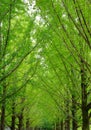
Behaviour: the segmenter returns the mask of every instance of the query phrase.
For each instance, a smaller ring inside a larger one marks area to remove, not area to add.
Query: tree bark
[[[18,130],[23,130],[23,117],[24,107],[22,107],[21,111],[18,117],[19,122],[18,126]],[[21,98],[21,104],[23,104],[25,100],[25,98]]]
[[[5,128],[5,108],[6,102],[5,98],[6,94],[6,85],[3,85],[3,89],[2,98],[3,100],[1,108],[1,130],[4,130]]]
[[[65,121],[65,130],[70,130],[70,120],[68,116]]]
[[[22,111],[18,118],[19,119],[18,130],[22,130],[23,124],[23,114]]]
[[[5,106],[3,104],[2,107],[1,112],[2,110],[1,117],[1,130],[4,130],[5,126]]]
[[[28,118],[26,121],[26,130],[32,130],[32,128],[30,128],[30,123]]]
[[[86,77],[86,73],[85,66],[82,60],[81,63],[81,90],[82,94],[81,92],[82,96],[82,130],[89,130],[89,119],[87,107],[87,88]]]
[[[15,130],[15,122],[16,118],[15,113],[15,102],[13,102],[12,107],[12,119],[11,126],[11,130]]]
[[[76,115],[76,102],[75,97],[76,96],[72,95],[72,130],[77,130],[77,126]]]
[[[63,130],[63,119],[61,122],[61,130]]]
[[[67,114],[65,122],[65,130],[70,130],[70,123],[69,110],[69,103],[70,102],[66,101],[66,114]],[[68,93],[67,94],[68,96]]]

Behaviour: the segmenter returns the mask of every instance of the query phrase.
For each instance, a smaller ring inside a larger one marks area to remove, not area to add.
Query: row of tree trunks
[[[72,128],[72,130],[77,130],[77,124],[76,115],[77,107],[76,100],[74,95],[72,95],[72,107],[71,111],[72,115],[72,118],[70,118],[70,111],[69,102],[65,102],[66,104],[66,111],[67,115],[65,121],[62,120],[60,123],[60,120],[57,124],[56,122],[55,129],[56,130],[70,130]],[[71,123],[71,121],[72,121],[72,122]],[[72,123],[72,126],[71,125]]]
[[[55,123],[55,130],[63,130],[63,125],[64,127],[63,123],[63,119],[60,123],[60,121],[57,123]]]

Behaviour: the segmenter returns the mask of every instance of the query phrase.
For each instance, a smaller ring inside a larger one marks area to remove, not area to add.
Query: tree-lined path
[[[0,130],[65,130],[90,130],[91,119],[91,4],[90,0],[0,0]]]

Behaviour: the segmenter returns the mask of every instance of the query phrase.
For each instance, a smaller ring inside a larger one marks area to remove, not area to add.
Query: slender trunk
[[[2,97],[1,110],[1,130],[4,130],[5,128],[5,117],[6,103],[6,88],[7,88],[6,84],[6,80],[4,80],[1,85],[2,87],[2,93],[1,91]],[[1,72],[1,75],[4,76],[5,74],[5,69],[7,68],[4,67]],[[5,59],[3,59],[2,62],[5,63]]]
[[[27,119],[26,124],[26,130],[30,130],[30,124],[29,119]]]
[[[61,129],[59,130],[63,130],[63,119],[61,122]]]
[[[1,110],[2,111],[1,116],[1,130],[4,130],[5,126],[5,106],[3,104]]]
[[[77,126],[76,115],[76,104],[75,97],[76,96],[72,95],[72,130],[77,130]]]
[[[18,130],[23,130],[23,118],[24,106],[21,110],[21,111],[18,117],[19,122],[18,126]],[[23,104],[25,100],[25,98],[22,98],[21,100],[21,104]]]
[[[82,130],[89,130],[89,118],[87,108],[87,88],[86,77],[86,73],[85,66],[82,60],[81,63],[81,86],[82,92],[81,90],[82,94]]]
[[[15,130],[15,122],[16,118],[15,113],[15,102],[13,102],[12,107],[12,119],[11,126],[11,130]]]
[[[3,99],[1,109],[1,130],[4,130],[5,128],[5,108],[6,102],[5,98],[6,94],[6,85],[3,86],[3,90],[2,99]]]
[[[60,119],[56,126],[56,130],[63,130],[63,119],[60,123]]]
[[[56,130],[57,125],[56,124],[55,122],[54,126],[54,130]]]
[[[65,122],[65,130],[70,130],[70,123],[69,110],[69,104],[66,100],[66,110],[67,116]]]
[[[58,120],[55,124],[55,129],[57,130],[61,130],[61,126],[62,124],[60,123],[63,123],[59,121],[59,118]]]
[[[65,130],[70,130],[70,120],[68,116],[65,121]]]
[[[23,126],[23,114],[22,111],[18,118],[19,119],[18,130],[22,130]]]

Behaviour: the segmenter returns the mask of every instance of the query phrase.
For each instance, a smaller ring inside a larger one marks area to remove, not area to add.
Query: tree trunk
[[[4,130],[5,126],[5,106],[6,105],[2,104],[1,113],[1,130]]]
[[[66,101],[66,114],[67,114],[65,122],[65,130],[70,130],[70,123],[69,110],[69,103],[70,102]],[[67,92],[67,94],[68,94],[68,93]]]
[[[23,117],[24,107],[22,107],[21,111],[18,117],[19,122],[18,126],[18,130],[23,130]],[[23,104],[25,100],[25,98],[21,98],[21,104]]]
[[[4,98],[6,94],[6,88],[4,83],[2,84],[0,84],[2,86],[0,86],[2,90],[1,92],[2,98],[3,102],[2,100],[1,107],[1,116],[0,129],[3,130],[4,130],[5,114],[5,99]],[[2,55],[2,35],[1,31],[2,33],[1,20],[0,22],[0,64],[2,64],[2,57],[1,59]],[[0,71],[0,79],[2,77],[4,73],[4,69]]]
[[[26,124],[26,130],[30,130],[30,126],[29,119],[27,119]]]
[[[56,130],[63,130],[63,119],[61,122],[60,119],[58,123],[56,123]]]
[[[18,118],[19,119],[18,130],[22,130],[23,124],[23,114],[22,111]]]
[[[61,122],[61,130],[63,130],[63,119]]]
[[[76,115],[76,104],[75,97],[76,96],[72,95],[72,130],[77,130],[77,126]]]
[[[1,89],[3,89],[2,98],[3,102],[2,100],[1,113],[1,130],[4,130],[5,128],[5,108],[6,102],[5,98],[6,94],[6,86],[4,82],[3,88]]]
[[[11,126],[11,130],[15,130],[15,122],[16,118],[15,113],[15,102],[13,102],[12,107],[12,119]]]
[[[81,90],[82,94],[82,130],[89,130],[89,119],[87,107],[87,88],[86,77],[86,73],[85,66],[82,60],[81,63],[81,86],[82,92]]]
[[[57,126],[55,122],[54,129],[55,130],[56,130],[56,126]]]
[[[70,130],[70,120],[68,116],[65,121],[65,130]]]

